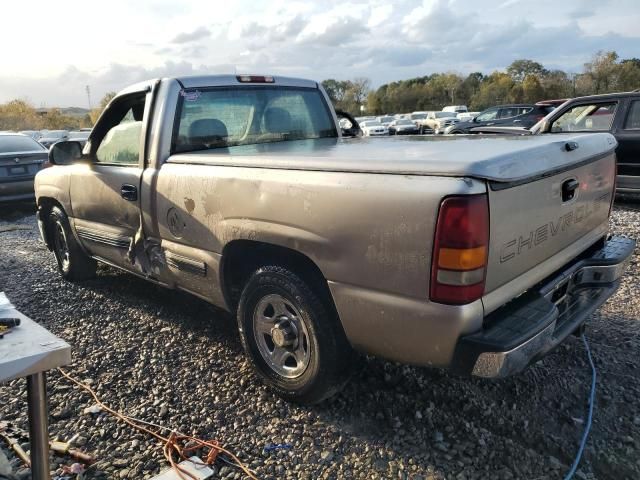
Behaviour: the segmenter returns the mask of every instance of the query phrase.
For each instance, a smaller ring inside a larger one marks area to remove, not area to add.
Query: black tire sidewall
[[[72,269],[73,257],[71,253],[70,241],[69,239],[71,234],[68,219],[64,213],[59,208],[54,207],[50,214],[50,226],[51,230],[53,251],[57,262],[60,273],[65,277],[67,277]],[[57,234],[56,229],[58,224],[62,227],[69,252],[69,260],[67,268],[65,269],[57,247],[57,243],[54,238]]]
[[[241,298],[238,313],[238,322],[243,346],[259,376],[278,394],[290,400],[302,403],[316,403],[329,396],[343,385],[339,369],[346,367],[339,364],[339,359],[343,357],[351,347],[347,345],[346,350],[337,340],[342,332],[336,332],[335,323],[339,321],[329,314],[325,305],[300,277],[288,270],[280,267],[268,266],[261,268],[254,273],[246,285]],[[270,368],[258,348],[253,329],[253,317],[256,306],[263,297],[270,294],[279,294],[292,303],[298,310],[307,329],[309,338],[310,358],[308,367],[302,375],[293,379],[282,377]]]
[[[68,217],[60,207],[53,207],[50,213],[48,226],[50,235],[55,236],[56,223],[61,226],[64,233],[67,246],[69,253],[69,260],[67,268],[64,268],[54,237],[52,240],[52,247],[58,265],[58,269],[63,278],[72,281],[88,279],[94,276],[96,271],[96,261],[85,254],[81,247],[76,240],[71,228]]]

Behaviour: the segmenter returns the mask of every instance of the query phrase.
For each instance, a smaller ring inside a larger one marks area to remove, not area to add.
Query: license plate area
[[[28,167],[20,165],[22,166],[10,166],[8,170],[9,170],[9,175],[23,175],[27,174],[27,168]]]

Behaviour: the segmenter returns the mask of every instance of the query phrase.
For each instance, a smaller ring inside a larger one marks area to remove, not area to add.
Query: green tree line
[[[582,71],[577,73],[546,69],[541,63],[527,59],[516,60],[503,71],[495,71],[489,74],[474,72],[465,76],[455,73],[438,73],[384,84],[374,91],[369,88],[369,81],[365,78],[344,81],[329,79],[322,82],[335,107],[359,116],[364,112],[368,115],[391,113],[402,113],[426,110],[441,110],[444,105],[467,105],[471,111],[480,111],[492,106],[510,103],[533,103],[547,99],[556,99],[629,90],[640,88],[640,58],[619,59],[617,53],[600,51],[589,62],[585,63]]]

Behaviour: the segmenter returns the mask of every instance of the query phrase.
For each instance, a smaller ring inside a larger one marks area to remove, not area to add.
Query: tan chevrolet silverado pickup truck
[[[616,141],[610,134],[515,137],[343,139],[335,113],[322,87],[314,81],[266,76],[206,76],[162,79],[137,84],[119,93],[104,110],[82,152],[76,142],[57,142],[50,151],[52,167],[38,173],[35,184],[39,223],[44,241],[55,254],[61,274],[71,281],[94,276],[98,260],[168,287],[184,290],[236,314],[242,343],[259,376],[285,398],[307,403],[317,402],[336,392],[347,380],[358,351],[409,364],[451,368],[458,373],[497,378],[518,372],[580,329],[591,313],[614,292],[634,247],[633,240],[608,236],[608,221],[614,189]]]

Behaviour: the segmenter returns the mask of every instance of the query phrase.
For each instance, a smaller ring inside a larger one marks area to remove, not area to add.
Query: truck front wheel
[[[277,394],[289,400],[305,404],[317,403],[340,391],[349,378],[355,356],[340,326],[337,316],[322,298],[300,276],[285,268],[273,265],[262,267],[253,273],[242,292],[238,312],[238,322],[241,340],[246,353],[251,359],[257,373]]]
[[[58,207],[53,207],[49,216],[48,229],[54,254],[56,258],[59,271],[65,280],[76,281],[91,278],[95,275],[97,267],[97,262],[85,254],[76,240],[71,229],[68,218],[62,209]]]

